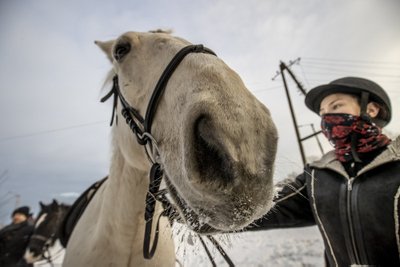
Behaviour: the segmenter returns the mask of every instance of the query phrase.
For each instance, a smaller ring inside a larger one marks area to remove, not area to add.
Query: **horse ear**
[[[113,61],[112,54],[112,48],[115,41],[116,40],[111,40],[103,42],[101,41],[97,41],[96,39],[95,43],[107,56],[111,63]]]
[[[40,204],[41,209],[44,209],[45,206],[43,202],[39,201],[39,206]]]
[[[53,199],[53,203],[51,204],[58,205],[58,203],[56,199]]]

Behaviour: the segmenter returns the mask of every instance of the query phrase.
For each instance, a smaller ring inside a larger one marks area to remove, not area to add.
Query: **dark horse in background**
[[[29,263],[33,263],[41,260],[45,260],[52,265],[53,261],[57,260],[64,255],[64,248],[57,242],[59,237],[59,227],[70,208],[70,206],[65,204],[59,203],[54,199],[53,202],[47,205],[39,202],[41,210],[40,211],[35,222],[34,230],[25,252],[25,260]]]

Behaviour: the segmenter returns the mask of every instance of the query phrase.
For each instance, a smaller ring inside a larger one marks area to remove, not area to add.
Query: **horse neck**
[[[175,266],[175,251],[167,219],[163,218],[160,222],[159,240],[155,256],[150,260],[144,260],[143,255],[143,248],[145,221],[144,222],[145,197],[148,190],[148,171],[144,171],[134,167],[125,160],[121,151],[115,148],[110,169],[110,174],[108,179],[98,190],[74,231],[68,245],[64,266],[88,266],[89,262],[91,266]],[[160,214],[162,209],[161,205],[157,205],[154,215]]]
[[[54,234],[51,238],[52,239],[51,241],[52,247],[59,238],[60,232],[60,227],[71,206],[62,204],[59,206],[59,210],[57,213],[57,217],[55,221],[56,226],[56,230]]]
[[[144,202],[146,193],[148,189],[149,180],[147,176],[149,171],[144,171],[137,168],[129,164],[129,163],[123,156],[120,150],[114,152],[112,163],[110,167],[110,173],[109,178],[108,189],[114,197],[114,201],[120,202],[124,207],[128,206],[129,207],[126,211],[127,213],[134,208],[144,209]],[[116,199],[115,196],[119,196]]]
[[[148,183],[147,172],[141,170],[129,164],[119,149],[116,149],[113,154],[112,161],[110,168],[110,174],[103,193],[103,199],[104,201],[100,215],[104,217],[101,221],[115,225],[116,221],[120,228],[122,226],[126,226],[132,234],[140,225],[144,224],[143,215],[145,207],[145,198],[148,188]]]
[[[129,265],[146,265],[152,262],[147,260],[144,262],[136,261],[143,258],[143,248],[145,223],[144,219],[145,203],[145,199],[148,189],[149,184],[148,171],[144,171],[134,167],[127,162],[120,151],[115,151],[113,157],[110,169],[110,174],[102,197],[105,202],[102,203],[103,208],[99,220],[100,224],[98,229],[104,234],[103,238],[109,246],[118,248],[117,254],[122,258],[128,257]],[[173,247],[172,241],[168,241],[161,240],[159,246],[160,252],[165,249],[164,247]],[[161,213],[162,207],[158,205],[155,211],[156,216]],[[170,233],[162,229],[160,235]],[[113,232],[112,236],[107,235],[107,232]],[[165,227],[165,222],[161,224]],[[165,239],[161,236],[160,239]]]

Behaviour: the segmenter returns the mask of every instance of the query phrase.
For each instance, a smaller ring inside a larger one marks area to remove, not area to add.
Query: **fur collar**
[[[371,163],[367,165],[362,169],[360,170],[359,175],[378,166],[391,161],[400,161],[400,135],[396,138],[395,138],[385,151],[384,151],[374,159]],[[336,158],[334,149],[325,154],[321,159],[311,163],[310,164],[311,167],[320,169],[327,168],[338,172],[347,177],[348,176],[345,170],[340,162]]]

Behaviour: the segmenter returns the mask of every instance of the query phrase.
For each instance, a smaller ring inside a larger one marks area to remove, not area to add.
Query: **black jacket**
[[[25,265],[25,260],[24,262],[23,257],[31,235],[33,231],[33,226],[27,221],[21,223],[15,224],[11,224],[5,227],[0,230],[0,267],[17,266],[31,266],[29,265]]]
[[[342,164],[336,160],[333,150],[326,154],[322,159],[307,166],[303,174],[299,175],[294,181],[283,186],[275,200],[275,206],[269,213],[254,223],[248,230],[256,230],[280,228],[308,226],[317,224],[324,240],[326,257],[328,266],[372,265],[377,266],[400,266],[399,254],[400,248],[400,200],[400,137],[399,137],[371,162],[359,170],[356,176],[350,178]]]

